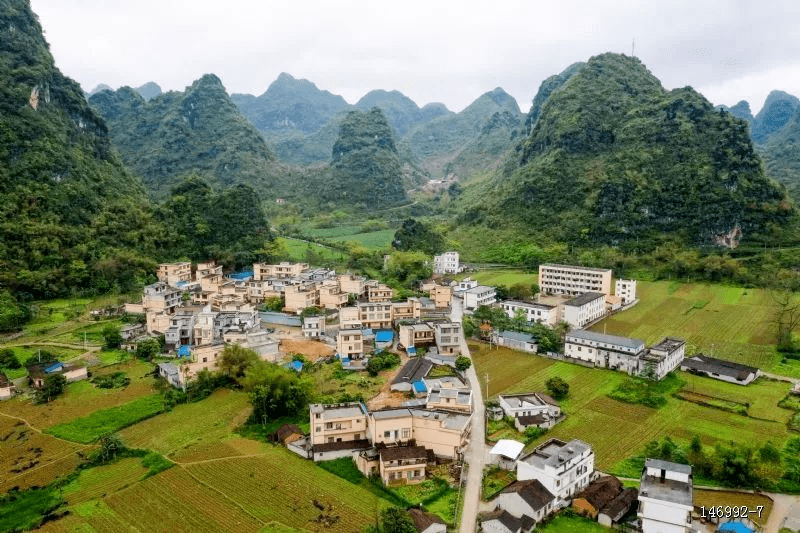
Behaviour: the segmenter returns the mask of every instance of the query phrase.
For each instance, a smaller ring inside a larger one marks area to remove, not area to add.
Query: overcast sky
[[[282,71],[307,80],[354,103],[371,89],[399,90],[420,105],[439,101],[458,112],[483,93],[499,86],[515,97],[525,113],[543,80],[576,62],[607,51],[629,54],[635,39],[635,54],[668,89],[691,85],[715,104],[731,105],[746,99],[755,115],[772,89],[780,89],[800,97],[800,0],[663,0],[659,2],[612,0],[442,1],[383,1],[145,0],[30,0],[34,11],[38,14],[58,67],[89,91],[101,82],[116,87],[155,81],[165,90],[182,90],[206,72],[218,75],[230,93],[262,94]]]

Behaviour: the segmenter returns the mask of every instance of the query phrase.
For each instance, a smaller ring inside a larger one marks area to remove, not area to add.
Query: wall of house
[[[684,533],[688,531],[691,524],[690,518],[691,506],[683,506],[640,496],[639,501],[639,517],[642,518],[643,533]]]
[[[360,440],[368,438],[367,418],[365,414],[360,416],[351,418],[330,419],[318,418],[312,416],[310,420],[310,428],[312,443],[314,445],[322,444],[330,442],[346,442],[356,440]]]
[[[439,420],[414,417],[414,425],[413,436],[418,446],[423,446],[434,451],[435,454],[442,457],[457,458],[459,450],[466,445],[467,438],[469,434],[469,429],[463,434],[457,431],[441,428]]]
[[[369,429],[370,439],[373,444],[381,443],[388,444],[393,444],[401,442],[406,442],[414,437],[414,423],[413,418],[410,414],[402,415],[395,418],[387,419],[378,419],[370,418],[369,425]],[[421,446],[425,445],[418,442],[417,445]]]
[[[388,462],[380,462],[380,475],[384,484],[396,483],[401,480],[408,484],[413,484],[420,483],[425,480],[425,476],[426,466],[425,462],[415,464],[397,465],[393,465]]]
[[[497,519],[494,519],[481,522],[481,529],[486,533],[518,533],[517,531],[513,532],[510,530]]]

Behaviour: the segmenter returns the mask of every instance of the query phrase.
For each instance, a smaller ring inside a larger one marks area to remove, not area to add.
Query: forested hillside
[[[546,100],[529,136],[518,144],[503,171],[484,195],[465,195],[463,222],[517,228],[523,232],[547,234],[550,239],[577,242],[613,244],[633,240],[648,246],[669,234],[691,243],[708,244],[725,241],[723,236],[741,231],[745,239],[768,240],[781,233],[796,214],[781,188],[766,178],[749,136],[746,123],[721,110],[717,110],[701,95],[688,87],[667,92],[638,59],[616,54],[605,54],[594,57]]]
[[[219,78],[212,74],[206,74],[182,92],[167,92],[147,101],[136,91],[128,87],[121,88],[115,92],[103,91],[92,96],[89,101],[107,122],[114,144],[119,150],[126,165],[142,179],[149,193],[155,198],[162,198],[189,173],[203,176],[213,187],[225,187],[240,184],[252,186],[266,199],[282,195],[276,190],[289,174],[289,170],[280,164],[273,152],[253,125],[244,118],[229,98]]]
[[[0,286],[10,289],[18,296],[52,297],[91,288],[106,290],[115,286],[126,288],[145,272],[152,271],[155,235],[142,185],[122,164],[113,149],[105,123],[87,104],[80,86],[57,69],[38,20],[26,0],[9,0],[0,5],[0,138]]]

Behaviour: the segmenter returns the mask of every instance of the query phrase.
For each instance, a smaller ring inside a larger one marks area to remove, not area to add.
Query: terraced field
[[[739,401],[750,403],[750,415],[769,419],[763,420],[731,413],[670,397],[665,407],[658,409],[618,402],[606,395],[628,376],[622,373],[573,365],[503,348],[489,348],[484,344],[471,344],[471,349],[476,370],[482,381],[485,375],[489,374],[489,397],[504,393],[545,390],[544,382],[552,376],[561,376],[570,386],[570,395],[561,405],[568,416],[565,421],[550,430],[544,438],[555,437],[566,439],[578,438],[590,442],[594,448],[599,469],[612,469],[623,459],[641,453],[647,442],[667,435],[684,442],[697,434],[705,445],[733,441],[747,443],[771,441],[780,447],[789,435],[786,424],[792,412],[776,406],[785,393],[787,384],[762,379],[746,388],[679,372],[679,378],[687,383],[682,388],[710,394],[727,395]]]

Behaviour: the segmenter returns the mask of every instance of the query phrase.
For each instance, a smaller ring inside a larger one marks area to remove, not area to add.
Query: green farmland
[[[544,391],[546,379],[560,375],[570,386],[569,397],[561,403],[568,418],[546,434],[544,438],[581,439],[589,441],[595,450],[598,469],[612,471],[624,459],[641,453],[648,442],[668,435],[680,442],[686,442],[697,434],[704,445],[711,446],[719,442],[760,443],[771,441],[781,447],[790,434],[786,424],[793,411],[777,408],[777,403],[787,392],[789,386],[785,383],[761,379],[747,387],[724,383],[679,372],[683,390],[707,394],[749,404],[750,417],[700,405],[669,396],[666,405],[659,409],[619,402],[606,396],[628,376],[620,372],[590,368],[496,347],[490,350],[486,344],[472,344],[471,348],[476,370],[482,381],[488,372],[490,398],[498,394],[531,391]]]
[[[287,237],[279,237],[279,241],[286,245],[291,261],[303,261],[307,260],[309,250],[320,256],[325,260],[340,261],[345,261],[345,253],[314,243]]]
[[[459,278],[470,277],[475,280],[484,285],[491,286],[503,285],[509,287],[516,284],[523,284],[530,285],[538,282],[538,272],[528,272],[518,269],[493,269],[470,273],[459,276]]]
[[[654,343],[666,336],[682,337],[687,340],[687,354],[698,352],[753,366],[778,374],[800,377],[800,362],[781,364],[781,355],[776,352],[774,326],[774,305],[767,290],[697,283],[684,283],[664,281],[654,282],[640,282],[637,289],[640,302],[631,309],[617,314],[595,325],[592,330],[642,339],[648,343]]]
[[[389,248],[396,232],[394,229],[382,230],[372,232],[343,235],[326,239],[331,242],[341,243],[348,242],[354,242],[363,247],[369,250],[383,250]]]

